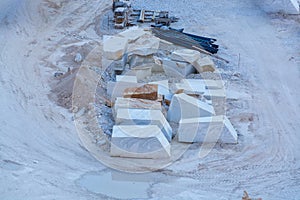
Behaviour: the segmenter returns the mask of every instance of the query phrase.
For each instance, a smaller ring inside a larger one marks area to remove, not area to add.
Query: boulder
[[[123,97],[128,98],[136,98],[152,100],[156,100],[158,97],[158,85],[154,84],[145,84],[145,85],[138,87],[131,87],[124,90],[124,94]]]
[[[108,37],[104,37],[103,44],[103,55],[106,59],[111,60],[118,60],[122,58],[127,49],[128,41],[128,39],[123,37],[114,36],[110,36]]]
[[[169,121],[175,122],[177,123],[182,119],[192,118],[201,117],[208,117],[216,114],[215,113],[213,106],[210,105],[200,100],[183,93],[180,94],[175,94],[173,97],[169,108],[167,117]]]
[[[171,148],[170,144],[164,136],[162,132],[158,126],[154,125],[125,125],[120,126],[114,126],[111,140],[111,144],[110,155],[117,157],[142,158],[150,159],[169,158],[171,155]]]
[[[171,141],[172,137],[172,129],[168,122],[161,111],[160,110],[156,110],[136,109],[125,109],[122,108],[118,109],[115,121],[117,125],[157,125],[162,131],[168,141]]]
[[[184,119],[180,120],[178,132],[178,138],[179,142],[193,142],[210,143],[214,143],[218,142],[223,143],[236,144],[238,136],[236,131],[229,120],[226,116],[212,116],[214,117],[194,118]]]

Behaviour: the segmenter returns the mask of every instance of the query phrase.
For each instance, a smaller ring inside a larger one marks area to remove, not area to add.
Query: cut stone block
[[[204,98],[205,98],[209,100],[213,99],[214,98],[226,98],[226,93],[225,89],[219,89],[215,90],[206,90],[204,94],[203,93]]]
[[[150,64],[155,62],[153,55],[143,56],[132,54],[134,55],[130,55],[129,62],[130,67],[133,68],[139,66],[145,65],[146,64]]]
[[[126,38],[114,36],[110,36],[110,37],[105,38],[103,42],[103,52],[104,57],[110,60],[118,60],[122,58],[127,49],[128,41]]]
[[[210,105],[200,100],[183,93],[180,94],[175,94],[173,97],[169,108],[167,117],[169,121],[175,122],[177,123],[182,119],[192,118],[201,117],[208,117],[216,114],[215,113],[213,106]]]
[[[152,72],[152,70],[151,66],[141,66],[133,68],[134,71],[136,75],[138,81],[142,81],[143,80],[147,77],[151,76]]]
[[[123,98],[119,97],[118,99],[117,97],[114,107],[114,115],[117,113],[118,109],[123,108],[141,109],[153,110],[157,110],[161,111],[162,109],[162,107],[160,103],[156,101],[147,100],[145,99],[127,98]]]
[[[107,93],[110,98],[110,99],[113,103],[117,97],[123,97],[124,93],[125,90],[129,88],[140,87],[144,85],[145,84],[140,83],[126,82],[115,82],[109,81],[107,84]]]
[[[159,39],[150,35],[145,35],[141,37],[133,43],[128,46],[128,53],[133,54],[144,56],[152,55],[153,54],[157,52],[159,47]]]
[[[179,124],[178,134],[178,138],[179,142],[191,142],[212,143],[219,142],[223,143],[236,144],[238,136],[236,131],[229,120],[226,116],[212,116],[214,117],[194,118],[186,119],[182,119]]]
[[[116,118],[115,120],[117,125],[157,125],[162,131],[168,141],[171,141],[172,137],[172,129],[168,122],[160,110],[156,110],[136,109],[123,109],[119,108],[117,112]]]
[[[222,80],[218,80],[196,79],[183,79],[181,83],[179,83],[175,84],[175,89],[174,93],[177,93],[177,91],[184,91],[182,92],[190,95],[197,94],[209,94],[208,91],[209,90],[216,89],[220,90],[220,89],[224,88]]]
[[[122,75],[116,75],[116,81],[119,82],[128,82],[137,83],[137,78],[136,76]]]
[[[203,57],[205,58],[201,58],[194,62],[193,61],[193,65],[199,73],[206,72],[214,72],[216,68],[215,69],[215,65],[213,61],[208,57]]]
[[[113,61],[111,65],[111,66],[114,70],[117,73],[115,74],[120,74],[125,70],[126,64],[127,66],[128,56],[126,52],[122,57],[122,59]]]
[[[143,126],[136,125],[114,126],[111,140],[111,144],[110,155],[117,157],[142,158],[152,159],[165,158],[169,158],[171,155],[171,148],[170,144],[165,137],[158,126],[154,125],[145,125]]]
[[[183,78],[190,74],[194,73],[195,72],[195,68],[190,64],[186,62],[179,62],[165,59],[161,61],[163,62],[163,67],[165,74],[171,77],[181,77]]]
[[[175,84],[176,94],[179,91],[183,91],[183,93],[188,94],[201,94],[205,93],[206,89],[205,85],[201,82],[197,82],[199,83],[193,81],[183,80],[182,83],[177,83]]]
[[[124,94],[123,97],[128,98],[136,98],[152,100],[156,100],[158,96],[158,85],[152,84],[148,84],[138,87],[134,87],[128,88],[124,90]]]
[[[177,50],[173,52],[172,51],[171,58],[172,60],[179,61],[184,61],[189,63],[193,63],[197,61],[199,58],[200,60],[200,52],[198,51],[193,50],[189,49],[179,49],[181,50]]]
[[[157,84],[158,86],[158,94],[166,96],[169,96],[170,94],[169,88],[169,84],[168,80],[164,80],[160,81],[151,82],[148,84]]]
[[[133,28],[130,28],[118,34],[120,36],[128,39],[128,42],[132,43],[133,42],[140,38],[141,37],[147,34],[149,34],[147,35],[151,34],[143,29],[135,27],[131,27]]]

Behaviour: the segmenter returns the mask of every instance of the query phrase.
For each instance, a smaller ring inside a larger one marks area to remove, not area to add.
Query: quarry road
[[[198,146],[194,145],[182,158],[161,172],[157,172],[146,193],[150,199],[240,199],[245,189],[253,196],[268,199],[300,199],[300,138],[298,132],[300,128],[300,96],[299,81],[300,77],[299,52],[300,33],[292,27],[299,27],[299,21],[287,18],[277,22],[251,1],[223,0],[217,2],[207,0],[201,1],[193,0],[188,2],[169,0],[140,1],[132,1],[137,5],[153,9],[170,10],[181,18],[177,26],[186,28],[187,32],[208,35],[218,38],[221,46],[220,55],[231,61],[230,70],[240,72],[242,80],[236,85],[228,81],[230,86],[239,91],[248,93],[252,98],[239,103],[239,113],[252,113],[255,117],[251,125],[244,130],[240,124],[235,123],[240,134],[239,145],[233,146],[216,147],[205,159],[198,159]],[[79,1],[59,0],[48,1],[44,0],[2,0],[0,4],[0,160],[0,199],[10,200],[25,199],[108,199],[108,197],[80,187],[77,183],[86,173],[109,170],[90,155],[80,143],[71,114],[48,99],[54,72],[64,65],[69,66],[67,52],[72,50],[69,46],[76,48],[83,46],[93,47],[91,43],[100,39],[94,29],[96,17],[110,6],[111,0],[98,1],[92,0]],[[240,56],[240,66],[236,65],[238,53]],[[167,177],[166,181],[156,181]],[[290,36],[286,41],[285,35]]]

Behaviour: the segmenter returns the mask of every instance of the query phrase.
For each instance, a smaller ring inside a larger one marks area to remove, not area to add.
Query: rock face
[[[236,144],[237,142],[237,133],[229,120],[226,116],[212,116],[214,117],[194,118],[184,119],[180,120],[178,132],[178,138],[179,142],[188,142],[193,143],[191,142],[212,143],[219,142],[223,143]]]
[[[200,52],[194,50],[186,49],[182,49],[174,51],[171,55],[171,59],[177,61],[183,61],[187,62],[192,63],[196,62],[199,58],[200,60]]]
[[[168,141],[171,141],[172,137],[172,129],[168,122],[160,110],[156,110],[136,109],[120,109],[122,108],[118,109],[115,121],[117,125],[157,125],[161,130],[165,136]]]
[[[111,144],[111,148],[110,155],[119,157],[140,158],[154,159],[163,158],[169,158],[171,154],[171,149],[170,144],[165,137],[158,126],[152,125],[146,125],[142,126],[136,125],[127,125],[123,126],[114,126],[112,135]]]
[[[123,97],[128,98],[136,98],[152,100],[156,100],[158,97],[158,85],[152,84],[147,84],[140,87],[134,87],[128,88],[124,90],[124,94]]]
[[[164,59],[163,61],[162,59],[164,72],[167,73],[165,74],[171,77],[181,77],[183,78],[195,72],[195,69],[192,64],[191,64],[187,62],[175,61]]]
[[[123,37],[113,36],[108,36],[103,42],[103,54],[106,59],[113,60],[118,60],[122,58],[127,49],[128,41],[128,39]]]
[[[208,117],[216,114],[215,113],[213,106],[210,105],[206,103],[188,95],[186,94],[182,93],[180,94],[175,94],[173,97],[169,108],[167,117],[169,121],[175,122],[177,123],[182,119],[194,118],[201,117]]]
[[[160,103],[156,101],[147,100],[143,99],[129,98],[123,98],[119,97],[118,99],[117,97],[114,107],[114,113],[116,114],[118,110],[118,109],[123,108],[141,109],[153,110],[157,110],[161,111],[162,109],[162,107]]]
[[[205,58],[201,58],[194,62],[193,61],[193,65],[199,73],[206,72],[214,72],[216,68],[215,67],[214,62],[208,57],[203,57]]]

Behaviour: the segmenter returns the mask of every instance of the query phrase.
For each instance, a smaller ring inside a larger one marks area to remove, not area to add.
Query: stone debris
[[[83,59],[81,54],[79,53],[77,53],[74,59],[75,62],[78,63],[82,62]]]
[[[202,117],[183,119],[179,121],[178,138],[179,142],[187,142],[191,143],[193,142],[210,143],[221,142],[219,143],[237,144],[237,133],[229,120],[226,116],[213,116],[211,117]]]
[[[172,129],[168,122],[160,110],[156,110],[136,109],[127,109],[119,108],[116,116],[115,121],[117,125],[157,125],[162,131],[168,141],[171,141],[172,137]]]
[[[138,87],[134,87],[126,88],[124,91],[123,97],[128,98],[136,98],[152,100],[157,100],[158,96],[158,85],[154,84],[145,84],[145,85]]]
[[[172,99],[168,112],[167,119],[168,117],[168,121],[179,123],[180,120],[183,119],[201,117],[209,117],[216,114],[215,113],[213,106],[210,105],[200,100],[183,93],[180,94],[175,94]]]
[[[119,157],[140,158],[150,159],[169,158],[171,155],[171,148],[170,144],[167,140],[159,127],[155,125],[123,125],[119,126],[114,126],[111,141],[110,155]]]

